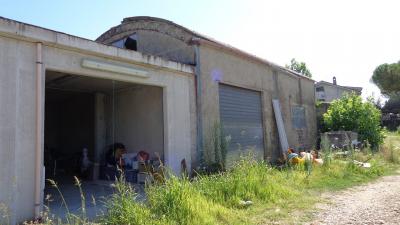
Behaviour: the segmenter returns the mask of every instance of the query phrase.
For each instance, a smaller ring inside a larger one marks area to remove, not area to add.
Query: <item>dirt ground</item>
[[[314,216],[314,221],[310,223],[305,223],[310,225],[353,224],[400,224],[400,175],[389,176],[383,177],[374,182],[342,191],[333,193],[327,193],[322,195],[322,198],[327,200],[327,203],[319,204],[317,206],[318,211]]]

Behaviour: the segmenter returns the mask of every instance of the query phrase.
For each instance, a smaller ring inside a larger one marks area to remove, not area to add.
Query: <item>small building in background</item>
[[[332,84],[326,81],[322,81],[316,82],[315,87],[315,98],[318,103],[316,108],[317,122],[317,129],[319,134],[325,130],[323,127],[323,114],[326,113],[332,101],[339,99],[346,94],[354,93],[361,96],[362,91],[362,87],[342,86],[337,84],[336,76],[333,76]],[[318,134],[317,148],[320,149],[320,138]]]
[[[334,100],[341,98],[343,95],[347,94],[354,93],[358,95],[361,95],[362,91],[362,87],[342,86],[337,84],[337,82],[336,77],[333,77],[333,82],[331,83],[324,81],[320,81],[315,84],[315,97],[317,101],[330,103]]]

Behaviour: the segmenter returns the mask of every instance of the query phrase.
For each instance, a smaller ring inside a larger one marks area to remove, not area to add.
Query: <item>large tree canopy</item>
[[[294,59],[296,58],[292,58],[291,60],[291,64],[289,65],[285,65],[286,68],[290,69],[299,73],[303,75],[311,78],[312,76],[311,72],[310,71],[307,67],[305,63],[303,62],[298,62]]]
[[[375,69],[373,73],[372,80],[380,89],[382,94],[383,94],[387,96],[400,93],[400,60],[399,62],[390,64],[384,64],[380,65]]]

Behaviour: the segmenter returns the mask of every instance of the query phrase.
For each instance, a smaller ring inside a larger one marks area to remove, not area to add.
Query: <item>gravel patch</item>
[[[340,225],[347,224],[361,224],[365,225],[376,224],[400,224],[400,175],[393,175],[380,178],[376,181],[365,185],[359,186],[342,191],[333,193],[327,193],[322,195],[322,198],[328,200],[327,203],[317,205],[317,209],[319,209],[315,214],[314,221],[306,224],[315,225],[327,225],[336,224]]]

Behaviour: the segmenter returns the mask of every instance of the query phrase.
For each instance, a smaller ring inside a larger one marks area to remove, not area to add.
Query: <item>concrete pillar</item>
[[[101,160],[104,155],[103,153],[106,146],[106,133],[105,110],[105,94],[101,93],[95,93],[95,105],[94,103],[95,111],[94,109],[95,115],[94,117],[95,121],[95,126],[94,134],[95,138],[94,151],[94,159],[93,176],[93,180],[97,180],[99,177]]]

